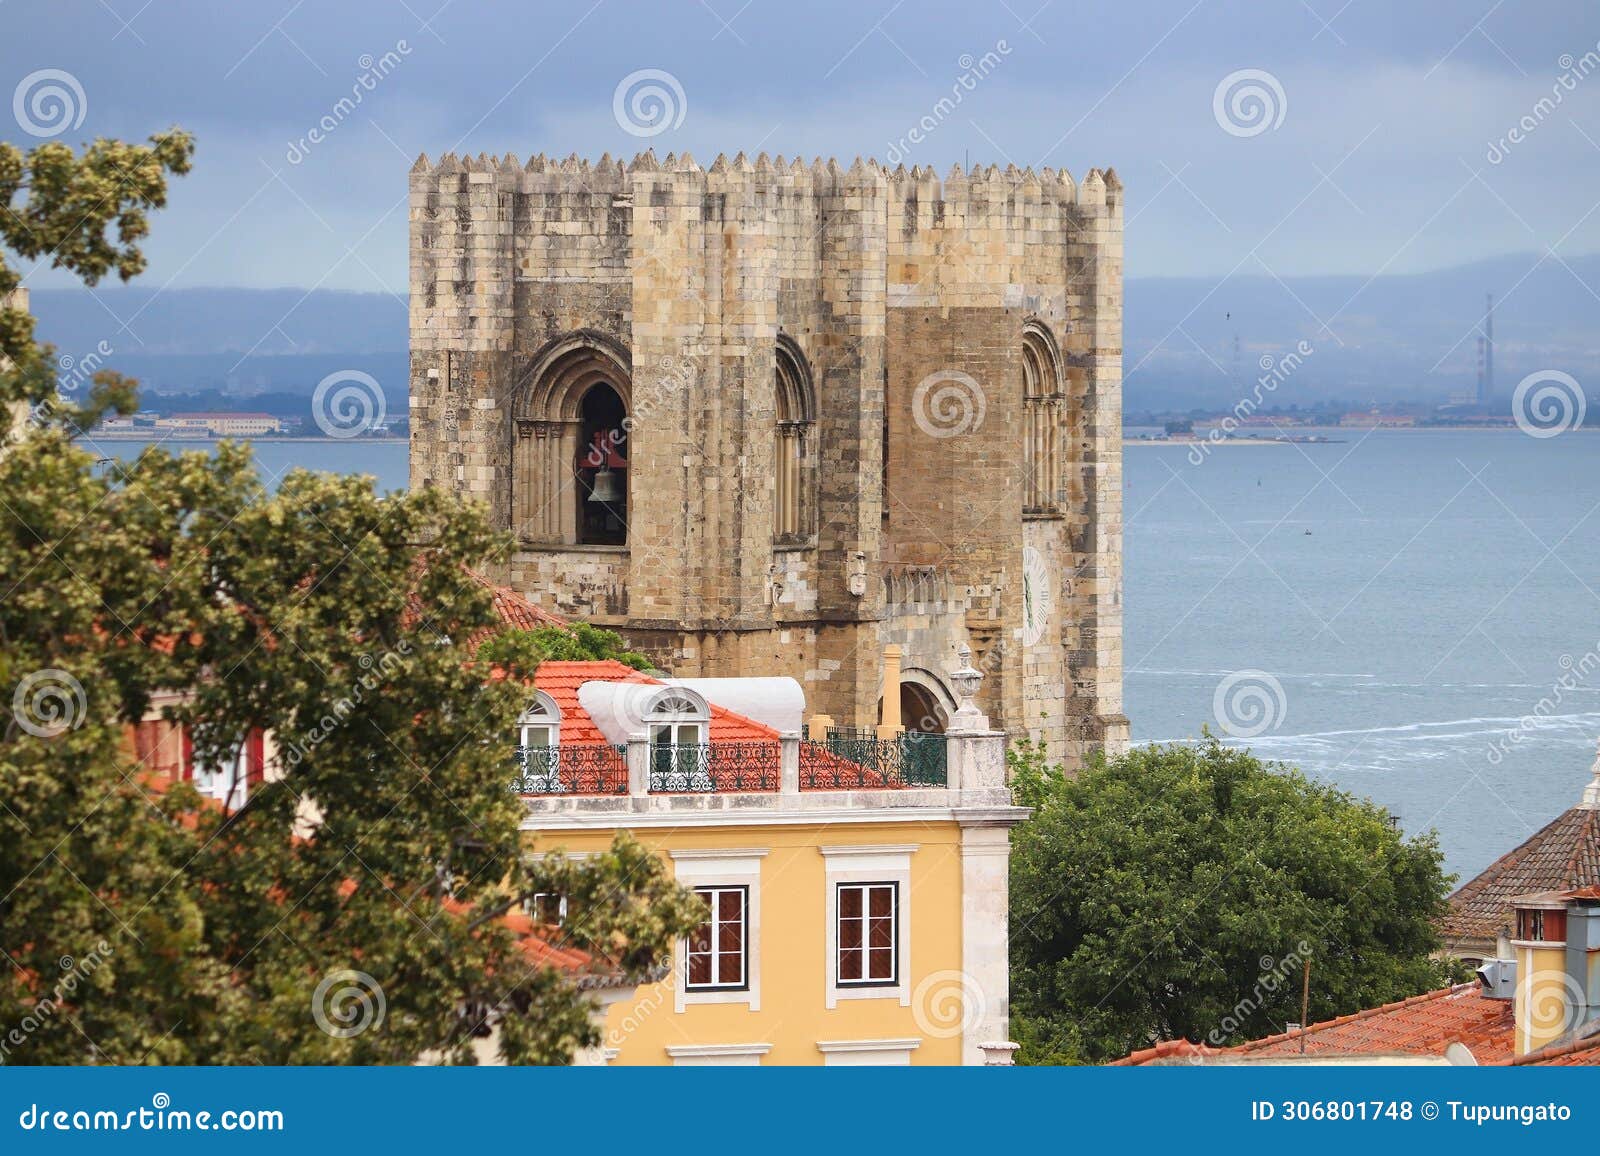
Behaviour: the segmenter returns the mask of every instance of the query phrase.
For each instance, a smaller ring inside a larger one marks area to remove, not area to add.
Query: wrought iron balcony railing
[[[871,730],[838,728],[829,731],[825,742],[802,741],[800,753],[800,785],[803,790],[890,789],[910,787],[945,787],[948,782],[948,759],[946,735],[910,731],[891,739],[879,739]]]
[[[775,740],[694,744],[652,745],[649,750],[649,788],[652,793],[711,793],[779,790],[781,778],[781,744]]]
[[[626,747],[602,743],[579,743],[555,746],[517,748],[518,773],[513,782],[513,791],[525,795],[578,794],[628,794]]]

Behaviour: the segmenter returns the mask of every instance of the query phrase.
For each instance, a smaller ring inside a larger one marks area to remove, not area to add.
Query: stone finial
[[[1593,768],[1593,778],[1585,789],[1579,806],[1583,809],[1600,810],[1600,747],[1597,747],[1597,755]]]
[[[908,178],[915,179],[913,174],[908,173],[903,163],[897,165],[892,174],[892,179],[896,185],[906,182]]]
[[[725,153],[719,152],[708,171],[714,174],[724,174],[729,171],[729,164],[727,159]]]
[[[442,173],[453,173],[461,171],[462,167],[459,162],[457,156],[452,152],[448,152],[440,158],[437,170]]]
[[[736,155],[732,162],[732,166],[734,170],[742,173],[754,172],[754,168],[744,151],[740,150]]]
[[[763,151],[758,154],[755,163],[755,171],[760,174],[771,174],[773,167],[772,163],[767,153]]]
[[[500,164],[502,169],[507,170],[516,170],[522,167],[519,159],[514,153],[508,152],[504,154]]]
[[[1105,186],[1108,190],[1118,190],[1122,189],[1122,185],[1113,167],[1108,167],[1103,174],[1103,178]]]
[[[631,172],[655,172],[660,171],[660,165],[652,149],[647,149],[643,152],[635,155],[629,167]]]
[[[462,171],[470,172],[481,171],[482,165],[469,154],[462,156],[460,164]]]
[[[428,158],[425,152],[420,154],[409,171],[413,173],[430,171],[430,164]]]
[[[678,159],[675,151],[671,151],[662,159],[661,164],[662,170],[668,172],[675,171],[678,166]]]
[[[547,166],[547,160],[544,154],[541,152],[530,157],[525,166],[526,171],[534,173],[545,173]]]
[[[689,172],[698,172],[702,171],[690,152],[686,150],[679,159],[677,167],[678,171]]]
[[[984,677],[983,672],[971,666],[971,648],[963,642],[958,651],[960,668],[950,673],[950,680],[958,701],[958,708],[950,720],[950,730],[960,731],[989,730],[989,720],[976,706],[974,700]]]

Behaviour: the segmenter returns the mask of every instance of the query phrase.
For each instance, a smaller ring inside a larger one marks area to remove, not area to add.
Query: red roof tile
[[[662,686],[670,685],[614,660],[589,661],[546,661],[535,671],[534,686],[552,697],[561,713],[560,744],[602,744],[609,741],[581,705],[577,692],[584,683],[594,681],[623,682]],[[712,744],[735,743],[775,743],[782,737],[776,729],[710,702],[709,740]],[[808,767],[828,779],[830,784],[846,784],[857,789],[898,789],[900,783],[884,781],[883,776],[825,750],[813,749],[807,753]],[[843,785],[828,789],[847,789]],[[778,788],[775,779],[770,789]]]
[[[1229,1048],[1216,1049],[1183,1041],[1169,1041],[1134,1053],[1116,1063],[1120,1065],[1170,1064],[1218,1059],[1226,1061],[1299,1057],[1304,1036],[1304,1056],[1326,1058],[1395,1055],[1438,1057],[1451,1043],[1463,1043],[1482,1064],[1509,1061],[1513,1052],[1513,1001],[1486,998],[1476,983],[1466,983],[1312,1025],[1303,1032],[1282,1033]]]
[[[1508,1061],[1512,1066],[1600,1066],[1600,1031],[1587,1037],[1554,1044]]]
[[[483,575],[468,569],[469,576],[492,591],[494,596],[494,609],[498,617],[509,627],[516,629],[530,630],[546,626],[565,627],[569,625],[568,620],[537,605],[510,587],[496,584]]]
[[[614,660],[593,661],[548,661],[541,664],[535,673],[535,687],[550,695],[561,710],[561,742],[602,743],[608,741],[579,703],[577,690],[583,683],[592,681],[627,682],[664,686],[668,684]],[[710,742],[775,741],[780,737],[777,730],[716,705],[710,704]]]

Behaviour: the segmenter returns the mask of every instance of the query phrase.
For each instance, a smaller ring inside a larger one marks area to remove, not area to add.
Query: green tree
[[[13,706],[0,720],[0,1008],[5,1008],[0,1061],[30,1063],[408,1063],[421,1056],[467,1063],[473,1040],[494,1024],[509,1062],[562,1062],[595,1039],[586,999],[568,977],[532,963],[506,919],[537,891],[569,894],[567,942],[637,974],[653,972],[703,909],[658,860],[624,837],[605,856],[579,864],[524,861],[518,801],[507,789],[521,685],[484,679],[464,644],[496,625],[491,593],[464,569],[503,558],[510,543],[490,531],[483,510],[432,491],[379,497],[370,479],[293,472],[269,495],[244,448],[223,442],[215,454],[151,451],[103,470],[75,443],[81,426],[106,410],[132,408],[133,383],[104,373],[86,403],[62,398],[25,314],[0,312],[0,413],[29,408],[0,458],[0,687]],[[0,240],[17,256],[48,258],[91,282],[113,269],[125,278],[141,270],[146,211],[164,204],[166,175],[187,172],[192,144],[176,131],[143,148],[99,140],[80,156],[55,143],[23,155],[0,143]],[[230,810],[202,799],[187,783],[167,788],[134,761],[127,729],[160,704],[192,732],[194,762],[229,773],[253,731],[275,734],[288,772]],[[18,284],[11,267],[0,262],[0,290]]]
[[[614,660],[639,670],[651,670],[654,665],[644,654],[629,650],[621,636],[615,632],[580,622],[567,627],[545,626],[529,630],[505,630],[484,641],[478,651],[477,658],[529,677],[543,661],[585,661]]]
[[[1442,912],[1450,884],[1434,835],[1404,839],[1381,808],[1207,737],[1199,746],[1144,746],[1068,779],[1026,743],[1010,752],[1015,797],[1036,813],[1014,833],[1011,875],[1013,1023],[1025,1063],[1102,1062],[1160,1040],[1183,1038],[1220,1046],[1272,1034],[1300,1017],[1302,964],[1311,963],[1310,1016],[1315,1021],[1433,989],[1449,979],[1444,965],[1430,957],[1440,945],[1433,921]]]

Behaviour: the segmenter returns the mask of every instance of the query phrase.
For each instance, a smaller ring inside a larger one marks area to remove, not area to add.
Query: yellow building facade
[[[936,747],[938,757],[913,766],[906,738],[892,734],[842,740],[824,729],[774,726],[731,709],[736,704],[782,724],[794,701],[777,710],[758,701],[782,680],[691,680],[673,684],[591,669],[608,663],[546,663],[537,681],[547,700],[530,717],[554,720],[528,736],[539,752],[540,775],[526,779],[525,837],[531,854],[598,855],[623,829],[661,856],[681,884],[700,893],[712,914],[700,931],[679,943],[669,975],[608,1006],[598,1060],[615,1065],[951,1065],[1008,1062],[1007,885],[1010,829],[1028,813],[1012,805],[1005,785],[1004,740],[969,703],[944,735],[910,737],[918,752]],[[615,739],[619,720],[628,740],[597,753],[589,725]],[[606,673],[623,682],[629,709],[613,712],[606,698],[619,698]],[[614,757],[609,777],[597,760]],[[751,681],[770,684],[751,697]],[[540,750],[553,737],[559,754]]]

